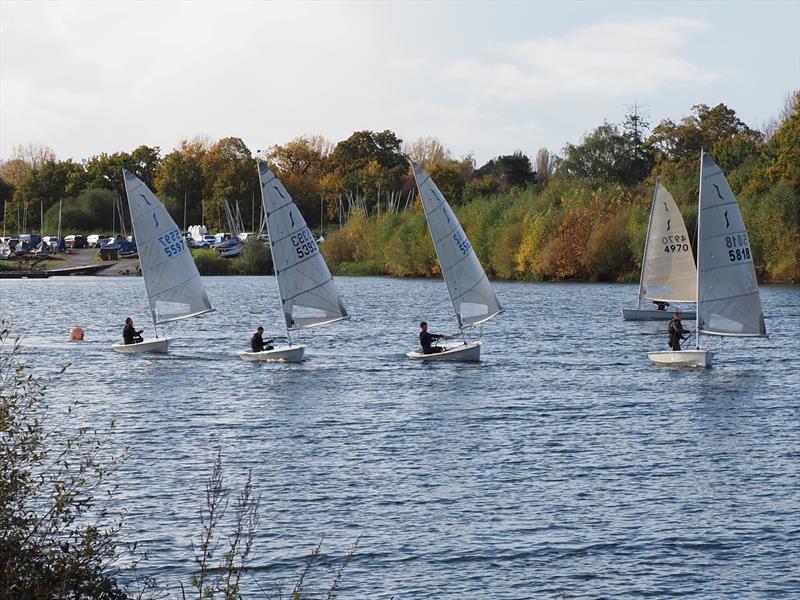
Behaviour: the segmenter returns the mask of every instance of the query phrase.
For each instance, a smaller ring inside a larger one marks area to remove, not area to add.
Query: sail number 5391
[[[311,234],[310,230],[307,229],[295,235],[291,236],[291,240],[296,252],[298,258],[304,258],[318,251],[318,248],[316,242]]]
[[[186,246],[179,230],[175,229],[157,238],[162,245],[162,249],[166,256],[171,257],[176,255],[185,250]]]

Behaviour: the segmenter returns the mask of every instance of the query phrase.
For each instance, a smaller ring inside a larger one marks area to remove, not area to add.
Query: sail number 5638
[[[179,230],[175,229],[157,238],[162,245],[162,249],[166,256],[171,257],[176,255],[185,250],[186,246]]]

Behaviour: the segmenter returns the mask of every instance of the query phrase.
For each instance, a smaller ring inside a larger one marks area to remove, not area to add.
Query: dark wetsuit
[[[274,349],[273,346],[269,345],[273,340],[264,341],[261,333],[256,332],[251,339],[251,347],[253,352],[260,352],[266,350],[270,350]]]
[[[663,311],[668,307],[671,305],[667,302],[657,301],[652,302],[657,305],[657,310],[662,311]]]
[[[445,337],[439,334],[431,334],[426,331],[422,331],[419,335],[420,343],[424,354],[429,354],[442,352],[444,348],[436,346],[432,346],[432,342],[437,339]]]
[[[683,334],[688,332],[683,329],[681,321],[678,319],[674,318],[669,322],[668,329],[668,342],[671,349],[677,351],[681,349],[679,341],[687,339],[682,336]]]
[[[142,342],[141,331],[136,331],[132,324],[126,324],[123,331],[123,336],[124,344],[132,344]]]

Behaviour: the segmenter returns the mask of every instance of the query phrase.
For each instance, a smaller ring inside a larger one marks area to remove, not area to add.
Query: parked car
[[[96,248],[100,248],[105,242],[108,237],[104,235],[94,234],[88,236],[86,241],[89,247]]]
[[[56,249],[59,243],[60,239],[58,236],[43,236],[42,241],[49,245],[52,249]]]
[[[75,249],[85,248],[87,245],[85,236],[72,234],[65,237],[64,240],[67,247]]]

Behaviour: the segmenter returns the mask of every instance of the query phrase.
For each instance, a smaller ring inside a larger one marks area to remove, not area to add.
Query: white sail
[[[123,169],[124,181],[142,273],[151,310],[154,324],[195,316],[213,310],[195,264],[180,230],[161,202],[143,182],[130,172]]]
[[[305,328],[349,318],[331,274],[319,250],[315,239],[290,195],[280,181],[262,161],[258,161],[262,197],[273,261],[287,329]]]
[[[643,262],[640,290],[640,298],[666,302],[695,302],[697,294],[697,274],[689,236],[682,217],[674,200],[664,186],[657,182],[652,205]]]
[[[700,330],[705,333],[719,335],[750,336],[766,336],[766,331],[752,255],[748,237],[737,202],[721,170],[706,152],[702,156],[698,224],[698,296],[697,317]]]
[[[492,287],[479,261],[466,236],[448,203],[428,174],[415,163],[411,162],[429,228],[444,279],[448,289],[460,329],[471,326],[487,320],[503,311]]]

